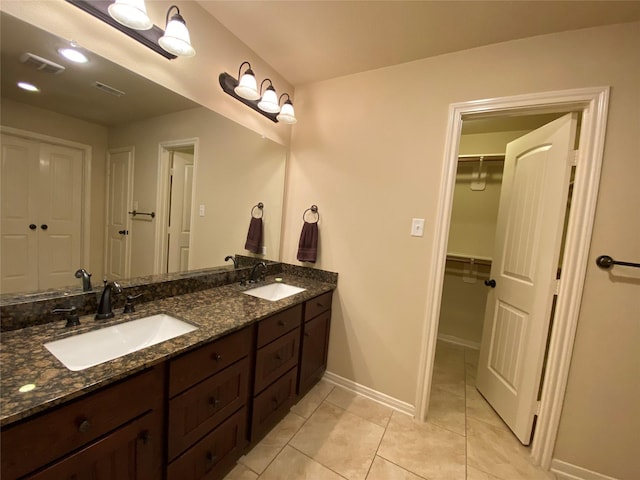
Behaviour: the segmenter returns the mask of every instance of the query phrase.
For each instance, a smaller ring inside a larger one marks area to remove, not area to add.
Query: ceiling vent
[[[96,81],[93,86],[102,91],[109,94],[118,97],[122,97],[120,96],[125,95],[125,92],[119,90],[103,83]]]
[[[20,60],[21,62],[32,66],[38,70],[41,71],[54,74],[58,74],[62,73],[65,69],[65,67],[54,62],[41,57],[36,55],[29,52],[26,52],[21,55]]]

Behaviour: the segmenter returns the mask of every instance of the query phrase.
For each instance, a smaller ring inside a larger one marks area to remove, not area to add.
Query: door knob
[[[32,223],[32,224],[29,225],[29,229],[34,230],[38,227],[36,225]]]
[[[128,233],[128,230],[121,230],[117,232],[121,235],[128,235],[129,231]]]
[[[46,224],[42,224],[41,227],[42,230],[46,230],[48,229],[48,225]]]
[[[489,279],[491,280],[485,280],[484,283],[487,287],[488,286],[492,288],[495,288],[496,286],[496,281],[493,279]]]

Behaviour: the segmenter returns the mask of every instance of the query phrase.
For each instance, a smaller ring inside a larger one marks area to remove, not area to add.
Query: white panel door
[[[108,151],[107,220],[106,263],[105,275],[111,280],[121,280],[130,277],[130,234],[131,223],[128,212],[132,205],[132,196],[133,186],[132,182],[133,156],[133,148]]]
[[[0,257],[1,284],[0,289],[1,293],[32,291],[38,289],[38,232],[39,228],[37,202],[33,195],[38,186],[38,163],[39,145],[35,142],[13,136],[1,135],[1,208]]]
[[[476,386],[524,445],[529,444],[535,415],[555,286],[571,168],[571,155],[575,142],[577,114],[568,114],[508,144],[505,161],[491,274],[496,283],[487,300]]]
[[[82,249],[81,235],[82,215],[83,151],[63,146],[40,143],[40,185],[37,192],[40,198],[39,205],[38,246],[39,250],[39,288],[55,288],[72,285],[77,282],[74,275],[75,271],[81,267]]]
[[[170,209],[168,233],[169,237],[168,246],[168,273],[188,270],[191,221],[191,214],[193,171],[193,155],[181,152],[172,152],[172,163]]]

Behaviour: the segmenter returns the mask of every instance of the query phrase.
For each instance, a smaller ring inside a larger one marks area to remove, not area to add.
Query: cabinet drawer
[[[280,420],[286,415],[295,399],[295,390],[296,384],[297,368],[294,368],[265,390],[254,399],[253,407],[252,428],[252,432],[251,441],[254,442],[258,440],[265,434]]]
[[[309,300],[305,302],[304,320],[305,322],[313,318],[323,312],[331,309],[333,291],[331,291],[326,293]]]
[[[249,361],[245,358],[219,373],[200,383],[171,400],[169,407],[169,426],[168,451],[170,461],[210,431],[223,420],[244,405],[247,401]]]
[[[67,453],[90,442],[154,408],[160,408],[163,394],[163,368],[157,367],[122,382],[108,387],[47,413],[2,431],[2,478],[17,478]]]
[[[167,471],[167,480],[197,480],[205,477],[213,479],[221,478],[234,464],[247,444],[246,431],[246,409],[242,408],[199,442],[169,465]]]
[[[298,305],[258,322],[258,334],[257,347],[259,348],[267,344],[286,333],[299,326],[301,322],[302,312],[302,305]]]
[[[327,348],[331,311],[326,311],[308,322],[304,323],[301,350],[301,356],[299,368],[299,385],[298,394],[305,394],[322,376],[326,368],[327,356]]]
[[[96,478],[126,480],[160,480],[162,476],[162,442],[161,415],[159,411],[154,411],[118,429],[97,441],[29,478],[33,480],[50,480]]]
[[[170,366],[170,380],[169,393],[172,397],[190,387],[196,383],[222,370],[233,363],[249,354],[251,343],[251,328],[246,328],[238,332],[231,334],[171,361]]]
[[[258,393],[278,378],[284,373],[297,364],[298,358],[300,338],[300,328],[296,329],[258,350],[256,358],[254,392]]]

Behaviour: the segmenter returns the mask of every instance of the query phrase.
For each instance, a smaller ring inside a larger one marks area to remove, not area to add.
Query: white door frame
[[[192,235],[190,236],[189,247],[192,251],[193,231],[195,227],[195,204],[196,190],[195,186],[197,175],[199,148],[199,137],[185,139],[160,142],[158,148],[158,172],[157,191],[156,195],[157,201],[157,213],[155,239],[154,274],[159,274],[165,271],[163,266],[166,266],[167,260],[167,224],[169,212],[169,190],[168,185],[170,173],[170,158],[169,151],[183,147],[188,147],[192,146],[194,151],[193,159],[194,163],[193,178],[194,188],[192,188],[192,202],[191,217]],[[189,262],[191,265],[191,258]]]
[[[461,131],[463,119],[498,116],[577,111],[583,112],[572,202],[566,237],[562,272],[551,334],[546,371],[543,383],[540,412],[531,449],[532,461],[548,470],[554,449],[566,387],[588,260],[588,255],[593,227],[604,145],[609,94],[609,86],[547,92],[450,104],[441,188],[434,228],[434,242],[429,280],[430,289],[427,293],[425,318],[422,335],[416,403],[416,417],[424,422],[427,418],[438,327],[448,239]]]
[[[91,178],[92,156],[92,146],[64,139],[43,134],[21,129],[5,126],[0,126],[0,133],[11,135],[15,136],[76,149],[83,152],[83,174],[82,197],[83,203],[81,217],[81,243],[82,247],[81,258],[82,266],[88,269],[90,266],[90,240],[91,224],[90,220],[91,204]]]

